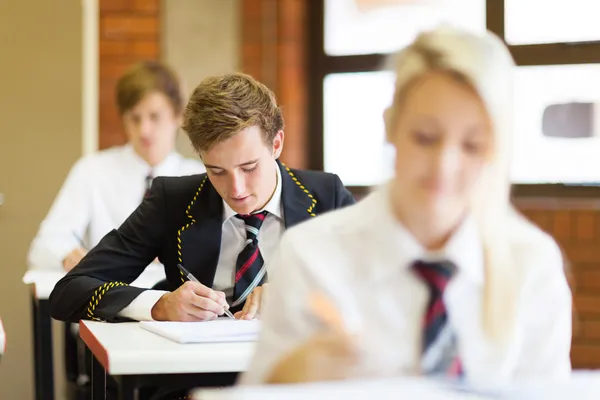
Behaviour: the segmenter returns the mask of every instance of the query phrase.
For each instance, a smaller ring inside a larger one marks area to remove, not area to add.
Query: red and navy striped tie
[[[423,338],[421,368],[425,375],[442,376],[448,378],[459,378],[463,376],[462,364],[458,354],[458,349],[455,335],[448,323],[448,318],[443,298],[444,292],[449,282],[456,272],[456,266],[449,261],[431,262],[418,261],[413,264],[413,269],[418,277],[427,285],[429,293],[429,300],[423,323]]]
[[[264,211],[259,213],[247,215],[235,215],[245,222],[246,238],[246,242],[244,247],[238,256],[236,263],[236,269],[232,309],[242,305],[247,297],[255,287],[262,285],[267,279],[267,275],[263,259],[258,246],[258,234],[268,212]]]
[[[153,177],[152,173],[150,173],[146,176],[145,181],[145,187],[144,198],[148,198],[150,195],[152,183],[154,178]]]

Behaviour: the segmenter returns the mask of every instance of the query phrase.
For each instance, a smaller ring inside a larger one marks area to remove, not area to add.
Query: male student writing
[[[185,111],[183,127],[208,170],[206,174],[175,178],[155,178],[149,195],[119,229],[111,231],[84,257],[82,261],[57,284],[50,297],[51,313],[55,319],[73,321],[86,318],[116,321],[125,319],[195,321],[215,318],[231,305],[238,318],[252,318],[258,311],[260,286],[267,281],[269,271],[277,265],[267,265],[281,235],[286,228],[330,210],[354,203],[354,199],[335,174],[289,169],[278,161],[283,148],[284,138],[282,113],[272,92],[264,85],[244,74],[229,74],[205,79],[195,90]],[[128,286],[156,256],[163,263],[171,293]],[[201,283],[185,281],[178,264],[192,273]],[[254,293],[252,302],[242,308],[250,293]]]

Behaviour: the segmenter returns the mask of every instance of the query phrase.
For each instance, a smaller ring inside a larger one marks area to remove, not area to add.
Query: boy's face
[[[136,153],[150,165],[153,166],[162,162],[173,150],[175,145],[177,130],[181,123],[181,117],[175,114],[173,107],[167,96],[159,92],[153,92],[142,98],[142,100],[131,109],[122,114],[122,118],[126,134]]]
[[[209,150],[199,153],[205,165],[209,179],[221,197],[236,213],[245,215],[262,209],[271,198],[275,190],[277,177],[276,172],[277,165],[275,161],[280,155],[283,148],[284,134],[282,130],[277,133],[271,145],[265,143],[261,129],[255,125],[244,129],[229,139],[213,145]]]

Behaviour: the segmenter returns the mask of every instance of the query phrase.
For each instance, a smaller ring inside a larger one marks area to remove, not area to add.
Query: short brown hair
[[[184,102],[180,81],[176,73],[169,67],[157,61],[146,61],[135,65],[128,70],[118,81],[116,87],[116,101],[119,112],[122,114],[132,109],[147,95],[153,92],[159,92],[165,95],[169,100],[176,114],[181,113]]]
[[[216,144],[231,137],[247,127],[256,126],[261,129],[265,144],[272,144],[275,136],[284,126],[282,112],[272,91],[250,76],[242,73],[234,73],[224,75],[209,77],[203,80],[193,93],[184,111],[183,129],[188,135],[196,151],[206,151]]]

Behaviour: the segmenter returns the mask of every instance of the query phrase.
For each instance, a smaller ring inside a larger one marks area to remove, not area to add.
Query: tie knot
[[[446,260],[433,262],[427,262],[419,260],[414,263],[412,267],[415,272],[427,285],[432,290],[433,290],[439,294],[443,293],[447,285],[456,272],[456,266],[451,262]]]
[[[259,231],[265,219],[268,212],[264,211],[258,213],[245,215],[237,214],[236,217],[242,219],[245,224],[247,236],[248,239],[256,239]]]

